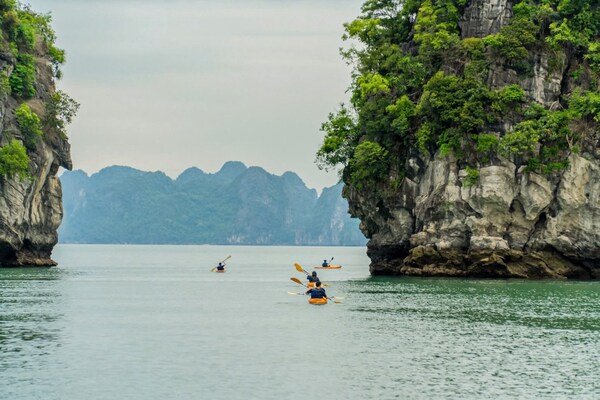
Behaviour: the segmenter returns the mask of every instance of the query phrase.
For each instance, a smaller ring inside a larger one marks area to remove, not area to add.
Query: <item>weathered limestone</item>
[[[482,38],[488,35],[498,33],[502,26],[506,25],[512,15],[512,4],[507,0],[474,0],[466,8],[464,13],[459,23],[463,38],[472,37]]]
[[[345,191],[351,206],[351,214],[361,217],[363,232],[370,238],[368,253],[372,260],[371,269],[372,274],[398,274],[436,276],[467,276],[541,278],[600,278],[600,167],[597,161],[590,161],[582,156],[572,154],[569,159],[570,166],[558,180],[533,173],[527,173],[506,160],[500,164],[481,168],[478,183],[472,186],[464,185],[466,171],[458,169],[458,162],[450,157],[442,159],[437,155],[427,160],[414,156],[406,162],[407,179],[393,199],[365,199],[349,189]],[[490,75],[492,81],[498,80],[498,87],[517,82],[538,102],[550,107],[560,95],[560,77],[548,74],[544,58],[539,58],[534,76],[520,83],[515,73],[506,70],[497,73],[492,69]]]
[[[458,170],[456,159],[436,157],[428,161],[420,160],[426,167],[417,180],[410,180],[417,190],[407,190],[408,184],[395,196],[402,199],[401,203],[415,206],[389,206],[379,198],[377,207],[365,206],[378,200],[363,197],[349,189],[345,191],[355,214],[360,216],[363,230],[370,238],[367,251],[372,260],[371,269],[372,274],[399,274],[433,276],[467,276],[541,278],[600,278],[600,167],[578,155],[570,155],[570,165],[561,178],[553,182],[541,175],[516,170],[515,164],[509,163],[481,168],[479,181],[471,187],[465,184],[466,171]]]

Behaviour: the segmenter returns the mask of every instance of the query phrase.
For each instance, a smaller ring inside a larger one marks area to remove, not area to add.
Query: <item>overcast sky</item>
[[[37,12],[51,12],[58,45],[67,51],[67,60],[59,86],[82,105],[69,131],[74,167],[92,173],[110,165],[125,165],[148,171],[162,170],[173,178],[192,165],[208,172],[216,172],[227,160],[239,160],[250,166],[260,166],[277,176],[289,170],[298,173],[310,188],[319,188],[336,184],[337,173],[320,171],[314,164],[315,154],[323,138],[319,125],[348,97],[346,91],[350,82],[350,69],[340,57],[338,50],[342,45],[343,24],[358,16],[363,0],[27,0]]]

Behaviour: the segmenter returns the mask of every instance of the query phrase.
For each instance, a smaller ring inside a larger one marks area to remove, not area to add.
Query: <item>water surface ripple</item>
[[[300,399],[313,394],[330,399],[600,399],[600,283],[594,282],[393,278],[370,278],[364,248],[298,247],[150,246],[107,246],[61,245],[54,251],[59,268],[0,270],[0,399],[90,399]],[[308,306],[306,297],[287,294],[304,290],[288,278],[305,278],[292,267],[298,261],[308,272],[324,258],[333,257],[345,267],[334,271],[318,271],[322,279],[330,284],[328,294],[344,297],[342,305]],[[227,274],[210,273],[215,262],[232,254]]]

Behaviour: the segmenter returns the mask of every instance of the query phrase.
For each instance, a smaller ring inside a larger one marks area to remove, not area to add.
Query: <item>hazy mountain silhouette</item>
[[[347,215],[347,201],[341,197],[342,184],[327,188],[318,197],[316,190],[308,188],[297,174],[289,172],[276,176],[259,167],[246,167],[242,162],[226,162],[218,173],[210,174],[194,167],[187,169],[174,180],[162,172],[147,172],[124,166],[110,166],[90,176],[82,171],[65,171],[62,175],[64,217],[59,232],[59,241],[65,243],[195,244],[302,245],[366,245],[366,240],[358,228],[359,221]]]

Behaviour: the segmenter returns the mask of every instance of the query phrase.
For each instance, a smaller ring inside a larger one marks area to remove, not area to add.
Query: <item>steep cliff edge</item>
[[[347,37],[361,41],[363,46],[350,49],[344,54],[356,65],[351,105],[343,107],[322,126],[327,136],[317,158],[325,168],[341,164],[351,214],[361,219],[361,230],[369,239],[368,248],[372,275],[398,275],[600,279],[600,130],[600,11],[597,2],[568,1],[450,0],[366,1],[362,16],[346,25]]]
[[[50,258],[52,250],[57,241],[57,231],[62,218],[61,187],[57,174],[59,167],[72,168],[69,145],[65,129],[78,108],[77,104],[65,94],[55,89],[54,82],[60,75],[59,67],[64,61],[64,52],[54,46],[54,33],[50,26],[51,18],[47,15],[37,14],[27,6],[21,6],[10,0],[1,0],[0,5],[0,26],[2,33],[0,44],[0,224],[0,266],[49,266],[57,264]]]

